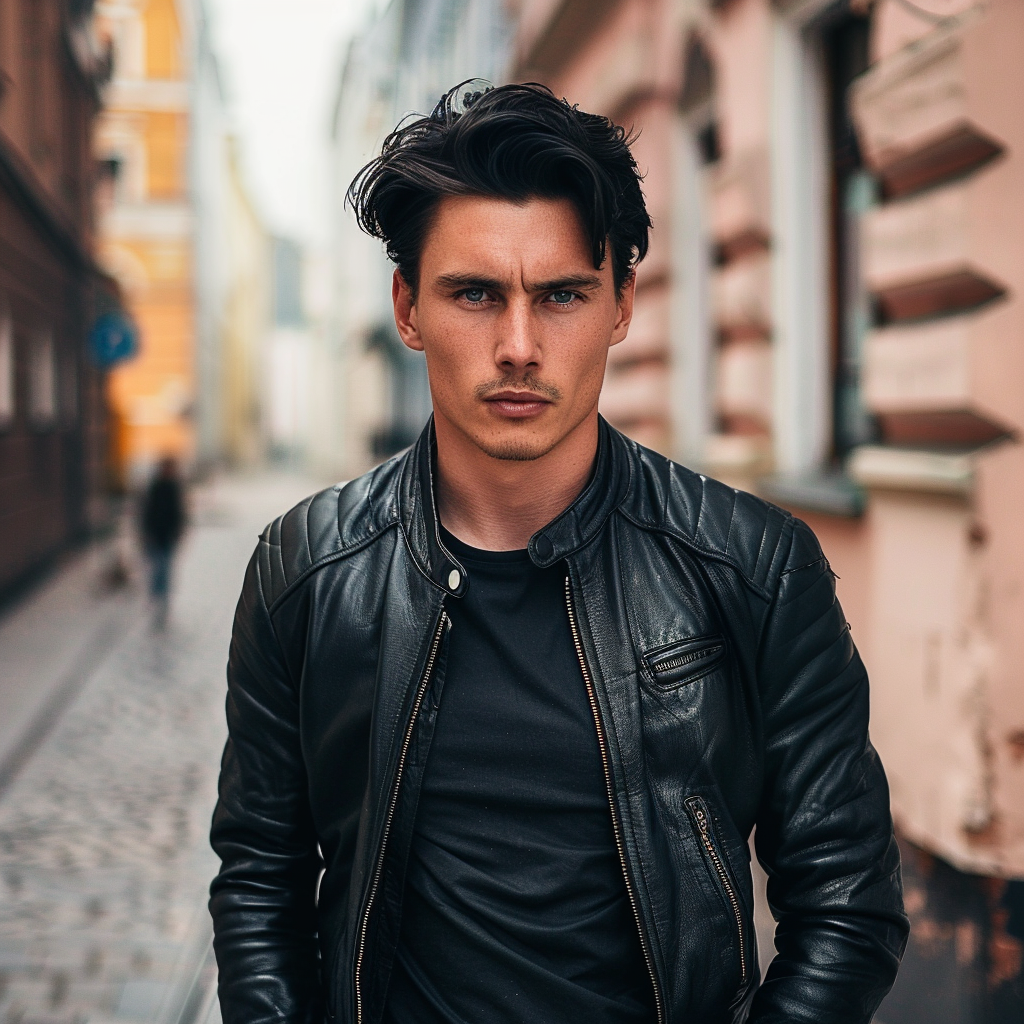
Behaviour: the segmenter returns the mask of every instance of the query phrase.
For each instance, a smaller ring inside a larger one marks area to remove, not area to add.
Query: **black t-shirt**
[[[646,1024],[654,1020],[653,995],[616,848],[595,724],[571,635],[565,600],[565,565],[537,569],[524,551],[488,552],[470,548],[445,532],[445,541],[469,572],[467,595],[446,602],[452,624],[443,692],[419,802],[406,880],[401,931],[384,1020],[388,1024],[516,1024],[526,1021],[601,1024]]]

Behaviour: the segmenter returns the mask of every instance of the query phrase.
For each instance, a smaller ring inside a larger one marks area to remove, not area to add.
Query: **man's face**
[[[521,204],[493,198],[453,197],[442,200],[424,240],[416,298],[396,271],[393,288],[397,327],[407,347],[425,352],[436,421],[461,433],[486,454],[498,459],[528,461],[545,455],[596,412],[609,347],[625,338],[632,310],[633,280],[627,281],[617,297],[609,258],[598,271],[593,268],[591,248],[570,200],[533,199]]]

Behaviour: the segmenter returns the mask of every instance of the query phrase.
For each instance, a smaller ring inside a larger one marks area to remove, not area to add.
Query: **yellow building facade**
[[[104,107],[96,134],[97,157],[111,178],[106,201],[99,212],[99,259],[121,286],[127,306],[140,329],[139,354],[111,372],[109,397],[114,419],[115,462],[126,480],[137,479],[162,455],[174,455],[188,465],[194,456],[195,352],[194,228],[189,192],[190,19],[188,5],[174,0],[103,0],[95,7],[100,31],[112,39],[115,58],[114,75],[104,95]]]
[[[230,465],[238,467],[257,463],[264,455],[263,418],[263,368],[270,325],[272,281],[270,239],[248,192],[241,169],[236,145],[229,139],[226,187],[226,253],[227,285],[225,293],[222,345],[223,365],[221,403],[224,457]]]

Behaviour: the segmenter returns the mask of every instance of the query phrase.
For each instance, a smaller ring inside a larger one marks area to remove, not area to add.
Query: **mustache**
[[[562,391],[554,385],[544,382],[532,374],[528,373],[524,375],[507,375],[477,385],[474,391],[475,397],[480,400],[484,400],[504,390],[525,390],[557,402],[562,398]]]

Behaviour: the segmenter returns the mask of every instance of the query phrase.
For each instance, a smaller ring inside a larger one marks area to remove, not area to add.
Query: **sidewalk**
[[[94,586],[104,563],[94,552],[78,558],[0,623],[0,764],[7,765],[6,788],[0,791],[0,1021],[4,1024],[101,1024],[108,1021],[197,1024],[216,1019],[206,889],[218,865],[206,841],[224,735],[224,672],[231,620],[244,569],[262,525],[318,486],[292,477],[221,480],[194,495],[194,525],[181,551],[169,626],[164,633],[151,629],[140,585],[119,595],[97,596]]]
[[[135,595],[126,589],[114,590],[102,586],[104,571],[113,551],[113,541],[104,541],[74,555],[20,604],[0,614],[0,795],[5,790],[104,655],[130,629],[138,616]]]

